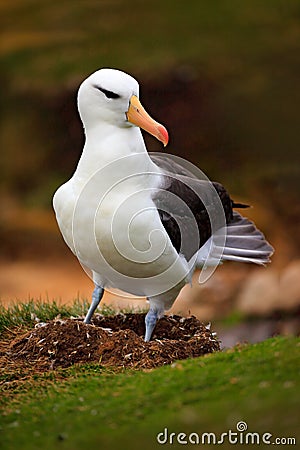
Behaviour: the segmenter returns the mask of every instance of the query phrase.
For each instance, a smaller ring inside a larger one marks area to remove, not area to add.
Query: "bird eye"
[[[95,86],[95,88],[101,91],[107,98],[112,99],[116,99],[120,98],[120,95],[113,92],[105,89],[98,86]]]

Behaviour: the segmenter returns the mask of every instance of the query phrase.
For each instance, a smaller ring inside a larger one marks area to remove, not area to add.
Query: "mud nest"
[[[183,318],[175,315],[161,318],[158,322],[151,341],[147,343],[143,340],[145,329],[144,320],[145,314],[118,314],[113,316],[96,315],[90,325],[84,324],[80,319],[57,319],[45,324],[37,324],[36,328],[14,339],[10,344],[4,355],[11,362],[23,362],[34,366],[36,370],[49,370],[61,367],[68,367],[77,363],[96,362],[103,366],[125,367],[143,369],[148,369],[171,363],[176,360],[195,357],[220,350],[219,343],[214,333],[206,326],[194,317]]]

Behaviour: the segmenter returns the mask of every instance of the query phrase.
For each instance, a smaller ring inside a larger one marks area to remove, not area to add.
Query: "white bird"
[[[246,207],[232,201],[223,186],[198,177],[188,165],[178,164],[176,158],[148,154],[141,132],[141,128],[154,136],[166,146],[168,142],[168,131],[149,116],[139,101],[139,87],[137,81],[126,73],[112,69],[101,69],[89,76],[81,85],[78,92],[78,109],[85,131],[86,139],[81,158],[71,179],[61,186],[54,195],[53,204],[60,230],[65,241],[82,265],[91,271],[95,285],[90,308],[84,321],[89,322],[103,295],[105,289],[117,288],[135,295],[146,296],[150,305],[145,321],[145,342],[150,340],[157,321],[172,305],[184,285],[190,282],[193,271],[204,265],[216,265],[223,260],[232,260],[262,264],[268,263],[273,249],[252,222],[233,211],[233,207]]]

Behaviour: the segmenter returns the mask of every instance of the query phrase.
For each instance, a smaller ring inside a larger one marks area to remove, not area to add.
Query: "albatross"
[[[83,267],[91,273],[95,287],[92,296],[92,301],[84,322],[89,323],[102,298],[105,289],[119,289],[134,295],[146,297],[149,303],[149,310],[145,317],[145,342],[150,340],[157,321],[173,304],[184,285],[190,282],[195,269],[214,267],[226,260],[255,263],[263,265],[269,262],[273,249],[253,223],[233,209],[247,206],[233,201],[224,187],[220,183],[212,182],[193,169],[192,165],[164,153],[149,154],[144,143],[141,129],[151,134],[166,147],[169,137],[166,128],[151,117],[143,107],[139,99],[139,84],[133,77],[119,70],[105,68],[95,72],[81,83],[78,93],[78,108],[85,132],[85,145],[76,169],[71,179],[58,188],[54,195],[53,204],[59,228],[66,243],[76,256]]]

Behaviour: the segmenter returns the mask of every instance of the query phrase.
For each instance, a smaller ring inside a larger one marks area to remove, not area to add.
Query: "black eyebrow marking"
[[[115,93],[112,91],[107,90],[99,86],[95,85],[94,87],[99,90],[108,98],[113,99],[117,99],[121,97],[120,95]]]

